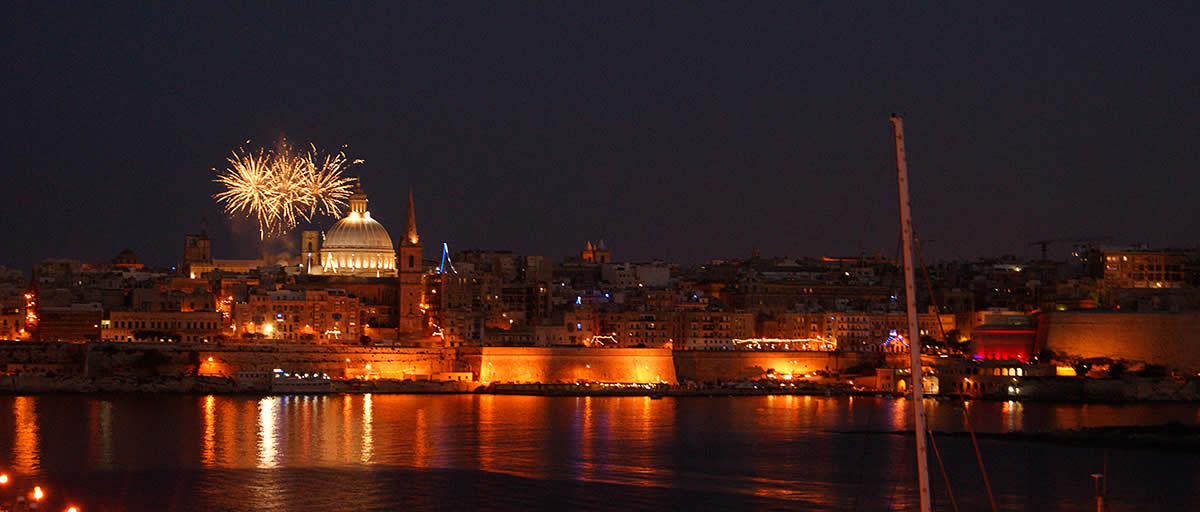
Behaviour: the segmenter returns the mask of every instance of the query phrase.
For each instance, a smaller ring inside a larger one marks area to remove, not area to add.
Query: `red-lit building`
[[[988,324],[975,327],[973,331],[972,347],[973,357],[977,359],[1017,360],[1028,361],[1033,357],[1037,333],[1035,327],[1029,323],[1022,324]]]

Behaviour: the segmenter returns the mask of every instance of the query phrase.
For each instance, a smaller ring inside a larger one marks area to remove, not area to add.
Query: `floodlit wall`
[[[1038,350],[1049,350],[1066,355],[1085,358],[1102,357],[1144,362],[1189,370],[1200,370],[1200,313],[1128,313],[1106,312],[1053,312],[1041,315],[1039,319]]]
[[[149,372],[152,368],[159,374],[185,374],[195,367],[200,375],[234,376],[241,371],[268,371],[277,368],[290,372],[309,373],[326,373],[336,378],[369,369],[372,374],[384,378],[402,379],[414,375],[428,375],[455,370],[453,354],[437,349],[304,345],[228,345],[206,344],[118,343],[94,343],[88,345],[87,363],[88,375],[95,376]]]
[[[542,348],[527,347],[482,347],[463,351],[459,356],[470,370],[479,375],[482,382],[531,383],[612,382],[657,382],[676,383],[676,375],[672,351],[668,349],[634,348],[628,349],[613,349],[570,347]]]
[[[785,351],[769,352],[761,351],[678,351],[675,355],[677,377],[682,381],[709,382],[760,378],[769,368],[781,373],[803,374],[819,370],[843,370],[868,362],[879,362],[883,357],[881,353],[861,352]]]

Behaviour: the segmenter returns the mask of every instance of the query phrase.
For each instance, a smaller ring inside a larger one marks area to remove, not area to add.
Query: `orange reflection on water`
[[[202,444],[201,459],[203,464],[210,467],[215,464],[215,445],[216,441],[215,408],[215,397],[212,395],[208,395],[204,398],[203,413],[204,436]]]
[[[673,405],[675,400],[652,401],[650,397],[623,397],[621,405],[628,403],[632,406],[632,419],[637,428],[617,432],[622,438],[623,444],[628,444],[624,451],[628,454],[621,466],[634,478],[630,483],[642,486],[650,486],[659,485],[663,481],[671,478],[674,472],[656,464],[654,448],[659,441],[656,430],[660,428],[673,428],[665,422],[674,416],[666,414],[659,415],[657,410],[662,404]]]
[[[580,434],[580,438],[578,444],[581,449],[579,459],[578,468],[580,472],[577,476],[577,478],[595,479],[595,465],[590,462],[594,459],[595,453],[594,438],[591,434],[593,427],[594,418],[593,407],[593,398],[589,396],[583,398],[583,404],[582,424],[577,427]]]
[[[339,455],[343,456],[351,452],[351,422],[353,417],[352,410],[352,398],[349,394],[343,396],[340,436],[341,438],[341,448]]]
[[[414,430],[413,445],[413,466],[425,468],[430,467],[429,455],[428,451],[429,435],[425,408],[421,408],[416,410],[416,421]]]
[[[1023,430],[1023,403],[1009,400],[1003,403],[1002,412],[1004,418],[1007,431],[1011,432]]]
[[[501,435],[505,428],[498,428],[496,414],[496,395],[484,395],[479,397],[478,404],[478,441],[477,448],[479,469],[486,471],[498,472],[502,470],[500,463],[502,459],[500,455]]]
[[[909,409],[912,400],[906,398],[902,400],[898,400],[885,404],[890,407],[890,413],[887,417],[886,429],[889,431],[897,431],[904,430],[908,427],[908,423],[911,413]]]
[[[257,468],[268,468],[277,466],[279,454],[277,450],[280,397],[266,397],[258,400],[258,419]]]
[[[806,426],[810,429],[825,409],[837,410],[837,403],[826,399],[818,399],[807,395],[800,397],[793,395],[767,395],[765,407],[757,410],[753,428],[763,431],[785,436],[793,436]],[[749,494],[767,498],[780,499],[794,499],[803,498],[820,502],[819,496],[807,495],[795,495],[790,481],[779,476],[781,465],[787,465],[794,454],[786,453],[779,453],[769,457],[760,457],[753,460],[757,475],[753,477],[730,478],[730,483],[736,482],[738,488],[747,488]],[[819,459],[808,459],[805,463],[813,470],[828,468],[832,469],[833,464]],[[821,481],[824,474],[818,473],[816,480]]]
[[[14,460],[13,469],[20,473],[28,474],[34,472],[39,468],[40,462],[38,420],[35,405],[35,398],[27,396],[19,396],[14,399],[13,407],[15,424],[14,441]]]
[[[360,462],[366,464],[370,462],[374,454],[374,430],[373,425],[374,421],[373,414],[373,399],[372,394],[368,393],[363,396],[362,429],[362,448],[360,458]]]
[[[89,422],[90,432],[94,433],[89,439],[89,449],[91,450],[93,459],[98,467],[108,469],[113,467],[112,413],[112,403],[107,400],[91,400],[89,404]]]

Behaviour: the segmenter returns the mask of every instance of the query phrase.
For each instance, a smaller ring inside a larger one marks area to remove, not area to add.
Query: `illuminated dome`
[[[395,253],[390,236],[382,224],[372,218],[366,208],[367,198],[361,189],[356,189],[349,201],[350,210],[346,217],[337,222],[325,235],[321,248],[321,263],[323,273],[375,277],[396,276]]]
[[[392,243],[389,235],[384,227],[377,221],[370,217],[370,213],[360,214],[352,212],[347,216],[334,225],[325,235],[324,247],[328,250],[341,249],[361,249],[365,251],[392,251]]]

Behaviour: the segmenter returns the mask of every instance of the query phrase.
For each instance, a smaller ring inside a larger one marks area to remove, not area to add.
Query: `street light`
[[[35,486],[33,493],[33,497],[35,501],[39,501],[43,498],[44,494],[40,486]]]

